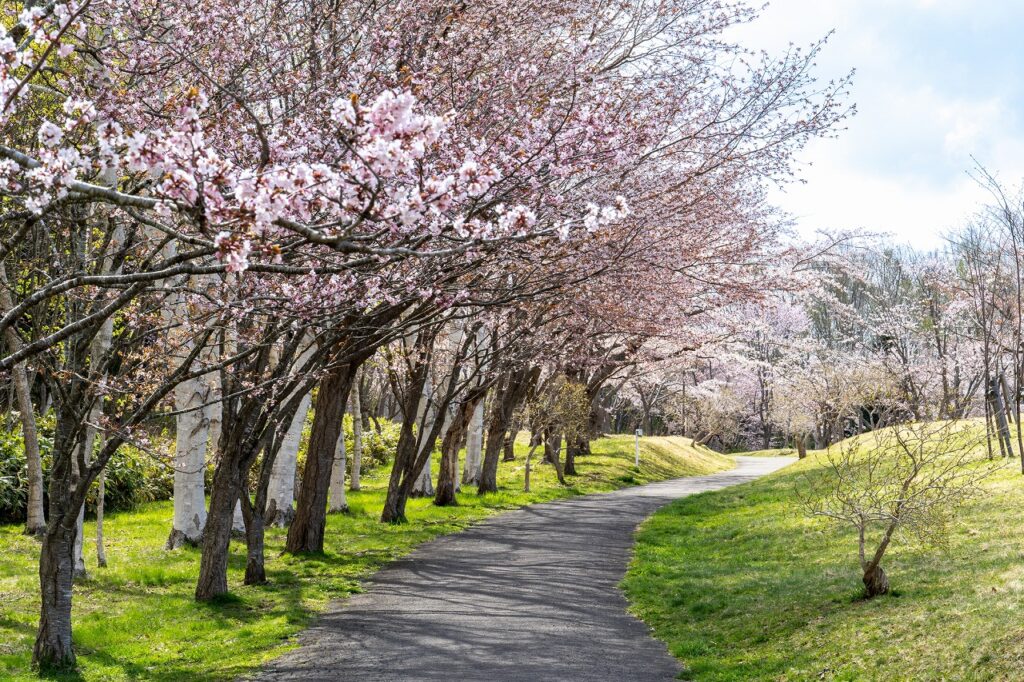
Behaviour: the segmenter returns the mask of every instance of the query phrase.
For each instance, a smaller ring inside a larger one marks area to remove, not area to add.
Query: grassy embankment
[[[479,498],[471,487],[460,495],[458,508],[436,508],[427,500],[411,500],[408,511],[409,523],[391,526],[378,523],[388,472],[381,468],[364,477],[364,490],[349,494],[350,513],[330,516],[323,556],[283,556],[284,530],[269,530],[267,546],[269,586],[243,587],[244,545],[234,542],[229,575],[232,595],[213,604],[196,604],[192,598],[199,560],[199,550],[164,551],[172,514],[171,502],[150,503],[134,511],[109,516],[105,524],[109,569],[96,569],[94,545],[86,544],[86,560],[92,576],[74,587],[74,635],[83,680],[156,679],[160,680],[233,679],[295,645],[293,637],[331,600],[359,591],[359,580],[433,536],[455,532],[494,513],[532,503],[729,468],[731,461],[682,438],[643,438],[640,471],[633,469],[633,438],[626,435],[594,441],[594,455],[578,459],[579,475],[570,479],[571,487],[558,486],[551,466],[535,466],[531,476],[533,493],[522,493],[524,443],[517,443],[517,462],[502,463],[499,474],[500,493]],[[30,654],[38,615],[37,570],[38,542],[22,535],[20,526],[0,526],[0,680],[31,679]],[[94,538],[94,524],[86,522],[86,539]]]
[[[1024,601],[1024,486],[1019,461],[1009,461],[985,483],[986,495],[963,508],[944,551],[901,542],[889,550],[884,562],[894,593],[868,601],[863,600],[855,534],[804,516],[795,491],[805,476],[826,475],[821,461],[812,452],[806,460],[751,484],[680,500],[659,511],[639,531],[636,555],[623,585],[636,613],[652,626],[686,668],[682,678],[705,681],[762,680],[1016,680],[1024,678],[1024,627],[1020,614]]]

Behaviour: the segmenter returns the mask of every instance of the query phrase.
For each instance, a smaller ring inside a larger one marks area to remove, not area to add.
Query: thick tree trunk
[[[806,443],[807,439],[806,435],[802,433],[796,436],[796,442],[798,454],[798,459],[803,459],[807,457]]]
[[[74,549],[77,515],[68,515],[63,522],[51,525],[44,536],[41,550],[39,571],[41,591],[41,608],[39,626],[33,652],[33,665],[42,671],[74,669],[76,660],[72,645],[72,590],[74,575]]]
[[[220,459],[215,471],[210,500],[209,512],[203,534],[200,568],[195,594],[195,598],[200,601],[213,599],[228,592],[227,570],[235,507],[239,501],[239,492],[241,488],[241,477],[238,464],[239,456],[237,452],[222,452]]]
[[[174,493],[173,498],[174,512],[172,529],[166,545],[168,549],[176,549],[185,545],[198,545],[201,540],[206,522],[205,495],[205,477],[207,446],[210,434],[209,429],[210,424],[208,408],[204,405],[209,399],[209,383],[200,377],[179,384],[174,391],[175,409],[184,411],[176,416],[176,439],[174,463]]]
[[[33,652],[33,665],[43,671],[69,669],[75,666],[75,656],[72,646],[72,588],[74,576],[74,551],[77,527],[78,509],[72,507],[70,498],[77,482],[72,468],[79,425],[77,415],[66,406],[59,405],[49,488],[49,521],[43,537],[39,565],[41,604],[39,626]]]
[[[351,411],[353,423],[353,446],[350,481],[350,490],[358,492],[361,488],[361,474],[363,443],[363,429],[361,395],[361,387],[358,378],[352,385]]]
[[[305,467],[295,515],[287,536],[286,551],[290,553],[323,552],[323,545],[329,487],[335,452],[354,371],[350,365],[343,365],[332,370],[320,383]]]
[[[865,594],[867,598],[883,595],[888,593],[890,588],[888,578],[884,571],[879,564],[868,567],[863,576],[863,582],[865,586]]]
[[[472,396],[467,396],[466,400],[461,404],[446,431],[442,442],[441,453],[441,462],[434,504],[438,506],[451,506],[457,504],[456,492],[458,487],[458,454],[461,443],[477,411],[478,407],[486,394],[486,390],[482,389]]]
[[[268,489],[267,524],[284,527],[290,524],[294,515],[294,498],[297,457],[300,446],[302,434],[311,402],[311,394],[305,394],[282,440],[273,464]]]

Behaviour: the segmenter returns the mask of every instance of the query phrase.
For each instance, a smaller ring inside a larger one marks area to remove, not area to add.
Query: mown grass
[[[268,532],[267,547],[269,586],[243,587],[244,544],[233,543],[229,574],[231,596],[211,604],[196,604],[192,598],[199,560],[199,550],[164,551],[163,547],[170,527],[173,506],[168,502],[146,504],[136,511],[109,516],[106,525],[108,569],[95,568],[94,525],[86,522],[86,558],[91,577],[75,586],[73,626],[82,680],[232,680],[294,646],[294,638],[329,601],[360,591],[360,579],[432,537],[457,531],[491,514],[527,504],[729,468],[731,461],[684,439],[644,438],[640,469],[633,469],[633,437],[612,437],[593,442],[594,455],[578,459],[579,475],[570,479],[570,487],[558,486],[551,466],[533,466],[531,494],[522,493],[524,442],[517,443],[518,460],[500,465],[500,492],[479,499],[471,487],[460,495],[458,508],[435,508],[428,499],[411,500],[408,510],[409,524],[383,525],[377,521],[383,502],[387,471],[379,469],[364,478],[364,490],[349,494],[350,513],[329,516],[324,555],[293,557],[282,554],[285,532],[275,528]],[[0,526],[0,680],[31,679],[30,654],[38,616],[37,542],[22,535],[20,526]]]
[[[985,482],[986,494],[963,508],[943,550],[902,542],[890,549],[883,563],[894,587],[891,595],[864,601],[854,533],[805,516],[799,505],[796,487],[806,484],[805,476],[826,476],[821,460],[813,452],[809,458],[755,483],[680,500],[659,511],[641,527],[634,558],[623,586],[637,613],[685,666],[682,678],[702,681],[777,680],[1024,680],[1024,485],[1019,461],[1009,461]]]

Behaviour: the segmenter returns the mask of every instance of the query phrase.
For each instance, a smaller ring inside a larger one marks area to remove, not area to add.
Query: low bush
[[[145,502],[169,499],[173,492],[173,470],[167,464],[131,445],[124,445],[112,459],[106,468],[105,509],[111,511],[132,509]],[[16,415],[9,414],[0,419],[0,522],[20,522],[26,518],[28,486],[22,429]],[[51,413],[37,420],[45,488],[48,484],[54,428],[54,419]],[[168,436],[162,434],[154,438],[156,451],[173,451],[173,443],[167,443]],[[87,500],[87,513],[95,509],[98,485],[94,485]]]

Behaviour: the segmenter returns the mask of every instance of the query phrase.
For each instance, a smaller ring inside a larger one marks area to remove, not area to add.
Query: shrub
[[[169,499],[173,492],[173,469],[130,444],[121,447],[106,467],[105,508],[110,511],[127,510],[145,502]],[[19,522],[25,520],[28,489],[23,439],[20,423],[9,416],[3,422],[12,428],[0,428],[0,522]],[[50,414],[37,420],[44,480],[44,486],[48,486],[55,418]],[[94,510],[99,486],[95,484],[87,500],[87,511]],[[159,445],[166,445],[167,436],[162,434],[155,438]]]

